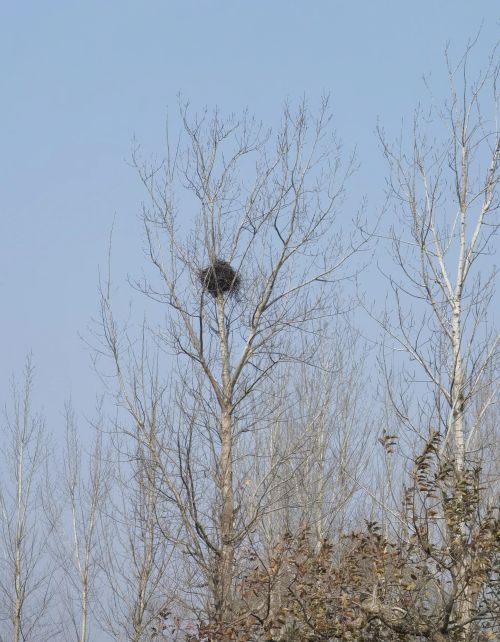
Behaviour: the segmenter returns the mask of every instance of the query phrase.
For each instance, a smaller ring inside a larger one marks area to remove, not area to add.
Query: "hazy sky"
[[[4,403],[10,372],[20,370],[27,351],[33,350],[37,371],[37,399],[56,423],[64,400],[71,394],[79,406],[90,409],[98,384],[90,369],[89,353],[81,339],[98,307],[98,267],[105,264],[109,230],[116,213],[115,261],[118,278],[139,272],[142,259],[138,212],[144,195],[134,172],[127,163],[134,134],[147,152],[161,154],[167,111],[174,114],[179,91],[196,108],[218,105],[224,113],[248,107],[264,122],[276,123],[283,101],[307,95],[314,103],[323,92],[331,92],[337,130],[347,149],[357,146],[362,168],[350,186],[375,209],[381,200],[385,170],[374,132],[378,116],[390,132],[396,133],[419,100],[428,101],[421,76],[426,73],[438,98],[446,93],[443,50],[447,40],[457,55],[482,24],[482,33],[474,58],[483,61],[500,35],[498,0],[422,0],[410,2],[403,0],[251,0],[176,0],[54,0],[14,2],[1,2],[0,23],[1,94],[0,107],[0,300],[0,402]]]

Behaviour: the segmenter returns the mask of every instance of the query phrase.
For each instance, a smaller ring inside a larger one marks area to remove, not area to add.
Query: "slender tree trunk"
[[[13,642],[19,642],[20,638],[20,629],[22,609],[22,598],[21,593],[22,589],[21,585],[20,568],[20,555],[19,550],[16,551],[15,570],[15,586],[16,596],[14,617],[14,621]]]
[[[462,335],[462,330],[461,309],[464,281],[464,272],[465,240],[461,238],[461,245],[459,265],[457,275],[457,281],[455,289],[455,294],[452,306],[452,325],[451,329],[453,361],[453,366],[451,388],[450,392],[451,400],[451,427],[455,444],[454,461],[458,474],[463,471],[465,463],[465,446],[464,423],[463,419],[464,411],[463,372],[461,347]]]
[[[81,614],[80,637],[80,642],[86,642],[87,638],[87,629],[88,607],[88,578],[86,577],[82,589],[82,610]],[[86,570],[86,576],[87,576],[87,568]]]
[[[472,612],[471,593],[471,588],[467,579],[467,574],[470,564],[470,556],[467,543],[467,526],[465,522],[464,497],[461,490],[465,468],[465,459],[466,449],[465,444],[463,372],[462,355],[462,301],[466,272],[465,266],[466,254],[465,222],[467,213],[468,153],[465,143],[462,143],[462,184],[460,192],[461,223],[460,228],[460,247],[457,270],[457,278],[452,309],[452,342],[453,364],[451,392],[451,425],[454,441],[454,451],[453,456],[456,478],[455,492],[458,496],[459,501],[458,505],[461,517],[458,539],[459,550],[456,555],[459,560],[457,576],[458,587],[461,592],[457,602],[457,615],[466,622],[470,620]],[[464,626],[461,638],[465,641],[469,641],[471,625],[469,623]]]
[[[155,520],[155,494],[154,490],[151,486],[152,473],[148,470],[141,470],[140,483],[143,485],[145,497],[142,498],[145,504],[146,514],[149,519],[142,527],[144,537],[142,555],[143,555],[138,579],[137,596],[133,616],[133,634],[131,642],[140,642],[145,630],[148,602],[148,586],[150,582],[154,564]],[[142,517],[142,506],[139,511]]]
[[[222,622],[228,621],[232,610],[232,585],[234,570],[234,502],[233,479],[233,462],[232,458],[233,444],[232,387],[230,376],[229,349],[224,310],[224,300],[223,295],[219,294],[216,301],[218,325],[221,352],[223,401],[221,406],[220,425],[220,433],[221,445],[219,466],[220,474],[220,493],[221,497],[220,516],[220,536],[221,540],[220,553],[220,564],[217,572],[218,578],[216,589],[216,619]]]
[[[220,575],[217,600],[220,620],[226,621],[231,612],[232,596],[232,585],[234,561],[234,503],[232,457],[232,416],[225,408],[221,416],[221,453],[220,458],[221,490],[221,506],[220,521],[221,543]]]
[[[23,582],[21,564],[21,551],[24,527],[23,488],[23,468],[24,446],[22,437],[17,437],[19,450],[18,450],[17,473],[17,519],[16,530],[15,553],[15,606],[14,615],[13,642],[19,642],[20,640],[23,603]]]

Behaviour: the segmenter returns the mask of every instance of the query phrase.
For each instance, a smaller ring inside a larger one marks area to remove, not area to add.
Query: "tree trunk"
[[[218,583],[217,608],[217,619],[221,621],[228,621],[232,608],[232,585],[234,561],[234,503],[232,457],[232,416],[226,409],[221,416],[221,442],[220,469],[221,498],[220,527],[221,546],[220,551],[220,566],[218,572],[219,579]]]
[[[451,413],[449,429],[452,431],[455,445],[454,462],[458,473],[463,472],[465,461],[465,442],[463,417],[464,411],[463,374],[461,348],[461,311],[460,298],[454,302],[452,314],[452,332],[453,368],[450,395],[451,397]]]
[[[23,495],[24,491],[23,484],[24,480],[23,475],[24,443],[24,433],[20,437],[15,437],[18,443],[17,464],[17,517],[15,547],[15,599],[13,635],[13,642],[19,642],[21,633],[21,625],[23,606],[24,581],[23,581],[21,564],[22,558],[22,549],[24,518]]]
[[[230,361],[228,341],[225,319],[223,294],[219,293],[216,302],[222,373],[222,398],[220,420],[220,435],[221,445],[219,465],[220,517],[220,552],[219,567],[216,571],[217,576],[215,600],[216,604],[216,620],[220,623],[229,621],[232,609],[232,588],[234,569],[234,511],[233,466],[232,456],[233,446],[232,388],[230,374]]]
[[[465,468],[465,457],[466,451],[465,444],[463,372],[461,345],[462,336],[461,313],[461,300],[463,289],[463,269],[464,243],[462,239],[461,248],[461,256],[458,273],[455,297],[452,312],[452,336],[453,368],[450,395],[451,399],[450,420],[450,428],[453,434],[454,444],[453,460],[455,469],[455,492],[458,496],[461,519],[459,536],[460,540],[458,558],[457,581],[460,592],[456,608],[457,616],[467,622],[471,619],[472,610],[471,597],[471,588],[467,580],[467,573],[470,563],[470,557],[467,545],[467,527],[464,520],[465,510],[464,501],[467,501],[461,490]],[[464,625],[462,639],[469,641],[471,625],[469,623]]]

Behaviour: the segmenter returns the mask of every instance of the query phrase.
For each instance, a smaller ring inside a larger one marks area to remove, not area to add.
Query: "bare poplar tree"
[[[159,385],[157,364],[148,362],[143,352],[141,364],[129,364],[131,377],[140,371],[142,379],[135,379],[127,397],[127,415],[116,417],[111,433],[114,453],[107,471],[113,476],[113,490],[106,519],[101,530],[103,589],[97,615],[103,629],[117,642],[145,642],[155,639],[161,639],[171,616],[176,617],[173,597],[179,580],[176,576],[173,541],[179,529],[174,522],[170,523],[162,501],[157,463],[151,455],[153,448],[147,445],[158,443],[159,423],[162,415],[161,400],[162,389]],[[125,377],[125,371],[120,371],[119,377]],[[160,518],[164,524],[164,529],[160,528]]]
[[[54,569],[48,554],[48,546],[52,529],[44,518],[43,505],[48,482],[47,460],[48,450],[44,419],[32,410],[32,394],[34,370],[30,357],[26,363],[23,386],[21,390],[13,381],[12,398],[12,410],[6,411],[2,429],[5,437],[1,453],[2,461],[0,480],[0,641],[24,642],[50,639],[55,632],[49,616],[49,609],[54,590],[53,581]]]
[[[283,487],[276,490],[278,497],[270,502],[274,509],[264,520],[269,548],[286,533],[298,532],[308,525],[314,535],[317,548],[324,539],[335,537],[334,531],[342,531],[349,521],[353,527],[351,500],[366,476],[368,452],[366,448],[371,426],[367,411],[368,396],[359,351],[360,343],[355,331],[337,317],[326,335],[321,338],[321,348],[317,350],[314,369],[306,362],[294,370],[285,371],[280,405],[270,438],[266,432],[254,452],[261,453],[270,448],[270,459],[282,462],[280,476]],[[278,512],[278,501],[283,508]]]
[[[140,163],[136,153],[133,159],[151,200],[142,210],[148,255],[159,279],[147,278],[135,284],[142,292],[169,308],[167,326],[156,331],[154,340],[176,360],[176,383],[163,396],[168,412],[163,418],[164,433],[151,440],[145,433],[135,398],[136,383],[145,379],[136,363],[127,372],[123,365],[124,350],[106,291],[102,293],[102,334],[115,363],[122,401],[139,426],[137,437],[147,448],[159,472],[158,487],[165,501],[174,507],[183,532],[179,545],[195,562],[210,592],[206,615],[216,627],[232,621],[235,611],[233,590],[239,547],[264,514],[274,510],[270,502],[281,491],[280,464],[290,460],[295,443],[277,461],[262,452],[259,478],[246,483],[244,474],[251,466],[245,458],[255,456],[256,435],[281,437],[277,420],[280,379],[290,376],[295,364],[314,364],[320,330],[326,326],[334,308],[334,283],[348,260],[362,245],[351,236],[343,237],[338,218],[346,181],[353,169],[353,163],[341,164],[339,145],[332,131],[328,101],[324,101],[316,118],[303,103],[295,113],[286,107],[278,133],[267,132],[247,115],[223,119],[218,112],[190,117],[188,107],[182,108],[182,132],[178,145],[168,145],[167,158],[156,167]]]
[[[403,369],[399,391],[391,388],[390,397],[399,419],[416,437],[417,450],[407,500],[410,521],[408,535],[415,538],[422,554],[421,566],[417,566],[427,595],[439,594],[435,613],[426,612],[425,598],[413,600],[423,610],[384,611],[382,594],[376,590],[370,608],[397,631],[421,635],[429,639],[477,640],[479,630],[493,626],[493,614],[484,604],[492,566],[492,537],[499,524],[492,505],[482,500],[481,454],[493,434],[485,430],[498,399],[498,335],[491,316],[496,272],[491,258],[498,242],[500,144],[497,83],[499,76],[498,51],[494,51],[485,70],[472,83],[467,69],[474,46],[470,45],[456,67],[447,58],[451,95],[444,108],[433,108],[429,114],[416,113],[410,144],[389,144],[381,131],[383,150],[391,168],[390,190],[400,217],[391,235],[393,254],[403,278],[389,277],[395,303],[395,314],[385,316],[384,327],[395,349],[408,355],[411,364]],[[391,445],[392,437],[385,435],[385,445]],[[499,480],[488,479],[490,487]]]
[[[103,561],[101,540],[103,516],[107,513],[107,500],[111,482],[111,471],[109,465],[109,456],[104,451],[101,419],[94,425],[95,437],[88,450],[84,449],[78,436],[78,424],[72,405],[66,405],[66,436],[63,455],[62,483],[59,492],[61,496],[61,506],[58,511],[51,511],[51,521],[58,526],[59,536],[53,546],[53,553],[60,570],[62,580],[59,587],[59,606],[61,623],[64,639],[85,642],[95,638],[92,632],[96,602],[103,598],[97,598],[99,587],[98,578]]]

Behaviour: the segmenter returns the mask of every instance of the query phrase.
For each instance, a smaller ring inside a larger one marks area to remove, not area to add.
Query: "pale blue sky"
[[[482,24],[484,30],[474,56],[483,61],[498,38],[500,9],[497,0],[342,1],[338,0],[169,1],[165,0],[48,0],[1,3],[0,26],[1,93],[0,108],[0,299],[0,402],[4,403],[9,373],[20,369],[26,353],[32,348],[38,373],[37,396],[52,418],[70,393],[78,405],[90,409],[98,385],[91,372],[89,355],[79,337],[97,310],[98,266],[105,264],[108,233],[116,212],[115,260],[119,277],[141,270],[141,240],[137,216],[143,194],[133,170],[126,164],[134,134],[147,151],[160,154],[167,110],[175,111],[178,91],[197,108],[218,105],[222,111],[237,111],[247,106],[270,125],[277,121],[284,98],[293,100],[305,94],[314,101],[324,92],[331,92],[338,133],[348,149],[357,146],[362,167],[350,190],[368,197],[368,207],[376,208],[381,201],[385,170],[374,132],[378,116],[389,132],[396,133],[419,99],[427,100],[421,77],[427,73],[438,97],[446,94],[443,48],[448,39],[457,55]]]

